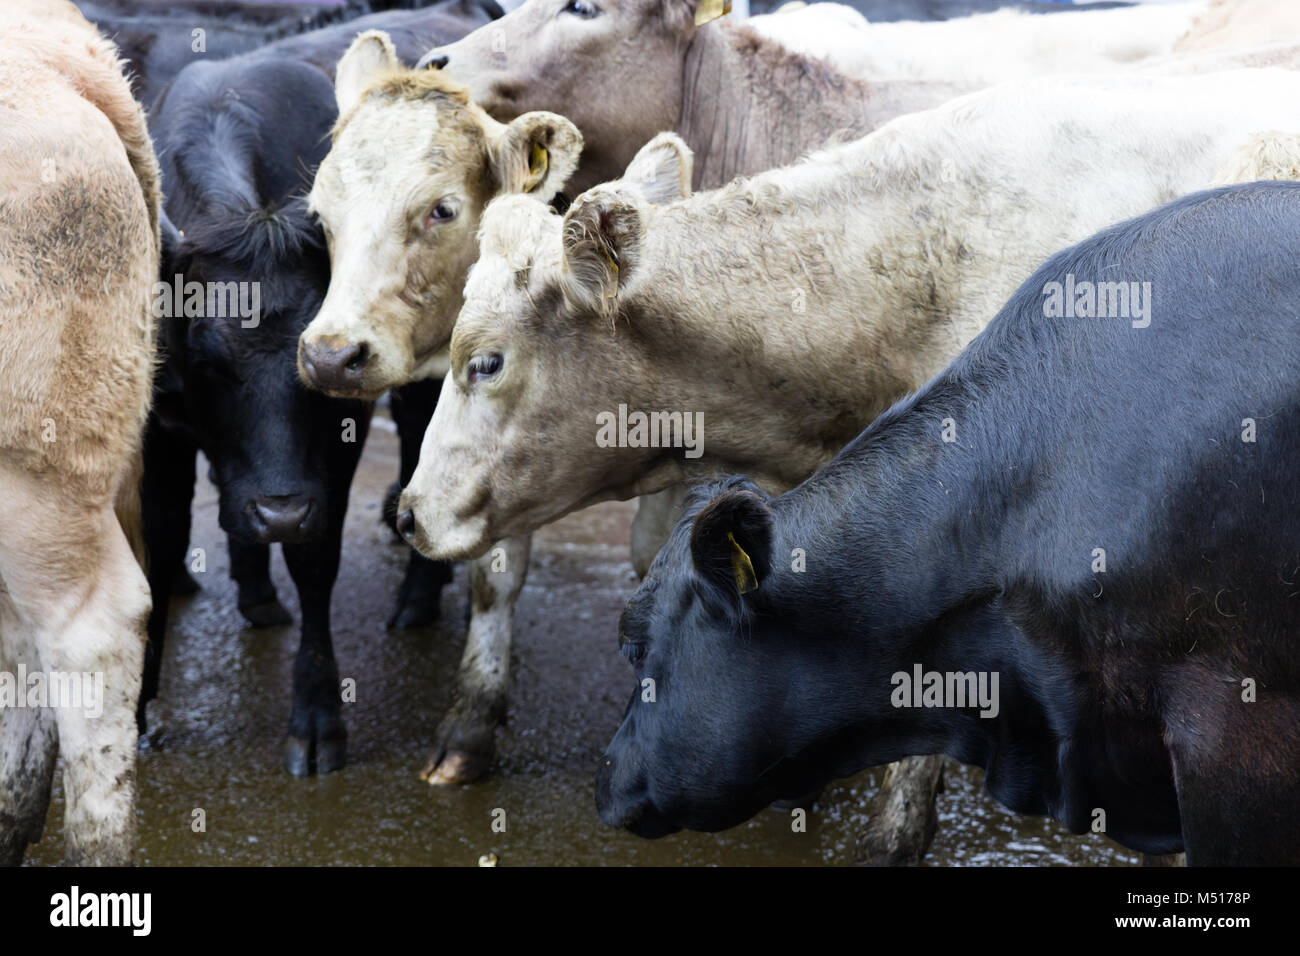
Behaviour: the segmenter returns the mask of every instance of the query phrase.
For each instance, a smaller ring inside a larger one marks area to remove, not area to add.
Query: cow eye
[[[426,218],[425,226],[430,227],[436,224],[446,222],[454,219],[456,212],[452,206],[445,202],[440,202],[431,209]]]
[[[638,666],[644,661],[646,650],[646,646],[644,642],[638,641],[623,641],[620,645],[620,652],[629,662],[634,667]]]
[[[498,373],[503,365],[503,358],[501,353],[483,353],[472,356],[467,365],[467,375],[468,383],[472,385],[480,378],[488,378]]]
[[[589,19],[595,17],[599,12],[598,8],[593,4],[586,2],[586,0],[569,0],[561,12],[572,14],[585,19]]]

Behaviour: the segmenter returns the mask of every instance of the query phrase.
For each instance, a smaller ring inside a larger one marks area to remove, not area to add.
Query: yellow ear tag
[[[549,158],[547,149],[539,143],[534,142],[531,147],[529,170],[529,181],[528,191],[532,190],[544,179],[548,169]]]
[[[730,12],[732,8],[731,0],[700,0],[695,12],[694,19],[695,25],[699,26],[717,19]]]
[[[751,560],[746,552],[736,541],[733,534],[729,531],[728,539],[732,547],[732,553],[731,560],[736,583],[739,593],[743,595],[757,589],[758,584]]]

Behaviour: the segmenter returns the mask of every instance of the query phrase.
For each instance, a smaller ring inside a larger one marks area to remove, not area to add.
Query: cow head
[[[342,453],[347,418],[353,419],[354,441],[363,440],[369,409],[362,403],[337,401],[305,389],[298,380],[295,359],[297,338],[318,306],[328,280],[328,261],[321,238],[299,201],[278,209],[261,211],[251,223],[247,214],[211,215],[188,226],[175,256],[171,294],[185,312],[170,319],[168,363],[183,380],[184,418],[210,462],[213,481],[220,490],[219,524],[226,533],[257,542],[300,542],[324,534],[330,506],[328,474],[339,471],[334,459]],[[202,289],[202,306],[184,293]]]
[[[388,388],[444,373],[446,344],[460,306],[465,276],[477,253],[476,232],[483,205],[498,193],[525,193],[546,200],[556,193],[576,166],[583,141],[571,123],[551,113],[530,113],[502,126],[470,102],[466,90],[436,71],[404,70],[387,35],[372,30],[359,36],[339,63],[335,81],[339,115],[331,149],[318,170],[309,201],[328,239],[333,273],[327,296],[299,343],[299,368],[304,383],[338,397],[375,398]]]
[[[685,514],[619,620],[619,649],[635,670],[637,684],[621,725],[601,761],[597,778],[597,803],[602,821],[650,838],[684,829],[715,831],[738,824],[777,798],[800,796],[826,782],[798,756],[816,734],[820,719],[835,719],[832,706],[797,714],[802,687],[831,687],[836,685],[836,657],[801,654],[774,593],[779,589],[772,501],[751,482],[730,479],[692,494]]]
[[[412,511],[408,539],[427,555],[466,557],[481,553],[496,539],[539,526],[585,504],[612,496],[629,497],[664,487],[680,476],[682,449],[600,446],[597,437],[598,412],[616,408],[640,387],[653,396],[656,371],[636,309],[641,290],[655,286],[641,252],[642,227],[652,205],[684,196],[689,190],[692,154],[674,134],[661,134],[639,153],[622,181],[595,188],[579,198],[563,217],[521,196],[495,200],[484,214],[479,259],[469,273],[463,307],[451,337],[451,367],[400,509]]]
[[[454,43],[429,51],[419,65],[439,67],[469,87],[472,99],[498,119],[508,119],[536,109],[561,109],[581,130],[587,144],[578,189],[616,177],[643,143],[659,131],[678,128],[684,57],[697,28],[695,21],[721,12],[720,4],[697,0],[531,0],[502,19],[488,24]]]

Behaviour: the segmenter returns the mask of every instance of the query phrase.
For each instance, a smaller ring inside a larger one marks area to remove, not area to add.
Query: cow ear
[[[382,76],[402,69],[390,36],[383,31],[369,30],[358,35],[338,63],[335,76],[335,90],[339,116],[344,116],[359,100],[362,94]]]
[[[548,200],[561,190],[577,167],[583,144],[582,136],[575,125],[564,117],[546,111],[536,111],[523,114],[504,127],[493,143],[489,153],[495,179],[502,193],[533,193],[543,200]]]
[[[627,168],[622,182],[635,184],[649,203],[660,205],[683,199],[690,195],[693,170],[693,153],[681,138],[674,133],[666,132],[657,135],[640,149]]]
[[[564,262],[567,292],[600,314],[607,312],[617,297],[621,286],[635,270],[641,246],[643,226],[641,210],[636,201],[617,188],[614,183],[595,187],[578,197],[564,216],[562,229]]]
[[[698,513],[693,521],[690,540],[692,559],[699,574],[727,592],[743,595],[759,588],[771,571],[772,515],[764,495],[753,489],[733,488],[717,496]]]

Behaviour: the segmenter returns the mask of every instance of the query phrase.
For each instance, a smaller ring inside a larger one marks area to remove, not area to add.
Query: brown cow
[[[82,864],[126,864],[133,852],[136,733],[134,713],[139,692],[149,594],[137,554],[140,439],[151,396],[154,329],[148,298],[159,268],[159,174],[143,116],[121,72],[116,50],[65,0],[7,0],[0,12],[0,110],[6,117],[0,152],[0,363],[0,863],[15,864],[42,833],[57,749],[63,754],[67,859]]]

